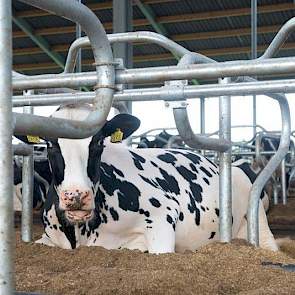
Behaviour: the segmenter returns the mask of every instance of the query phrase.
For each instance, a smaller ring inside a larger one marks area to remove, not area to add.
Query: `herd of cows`
[[[187,250],[195,250],[208,243],[218,240],[219,236],[219,175],[217,165],[201,155],[184,149],[166,149],[161,139],[159,144],[143,139],[137,148],[131,148],[122,143],[112,143],[109,137],[119,131],[123,140],[130,136],[140,126],[140,121],[135,117],[128,114],[119,114],[105,124],[101,130],[92,137],[84,139],[45,139],[47,146],[48,160],[41,162],[35,162],[34,174],[34,208],[42,208],[43,212],[42,219],[44,227],[44,234],[38,243],[69,249],[73,249],[82,245],[91,246],[101,246],[108,249],[137,249],[151,253],[183,252]],[[256,172],[247,161],[240,159],[232,165],[232,230],[234,238],[247,238],[247,222],[246,217],[249,194],[252,184],[256,177]],[[268,225],[265,212],[268,207],[268,196],[263,192],[259,206],[259,223],[260,247],[276,251],[278,247]],[[53,117],[78,120],[84,120],[93,109],[88,105],[65,106],[54,112]],[[14,167],[15,201],[19,202],[17,210],[21,208],[21,165],[15,160]],[[19,138],[26,142],[26,137]]]

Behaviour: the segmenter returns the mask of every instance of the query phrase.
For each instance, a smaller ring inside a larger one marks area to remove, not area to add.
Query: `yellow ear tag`
[[[30,142],[28,143],[40,143],[41,140],[40,139],[38,136],[34,136],[28,135],[26,136],[28,141]]]
[[[111,135],[111,142],[114,143],[121,142],[123,139],[123,133],[118,127],[115,132]]]

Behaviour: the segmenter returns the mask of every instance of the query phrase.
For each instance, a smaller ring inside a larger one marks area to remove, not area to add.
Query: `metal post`
[[[220,219],[219,223],[220,239],[221,242],[230,242],[232,237],[232,196],[231,173],[231,149],[229,149],[225,152],[220,153],[220,157],[219,174],[220,172],[219,185],[220,188],[219,193],[219,199]],[[231,100],[230,96],[220,96],[219,103],[219,136],[221,140],[231,141]],[[230,83],[230,78],[226,78],[222,79],[218,79],[220,84],[225,84]]]
[[[281,163],[281,181],[282,197],[282,201],[285,206],[287,203],[287,199],[286,182],[286,163],[284,158]]]
[[[82,72],[81,54],[81,48],[79,48],[77,53],[76,68],[76,72]],[[76,23],[76,39],[81,38],[81,25],[78,23]],[[81,0],[75,0],[79,3],[81,3]]]
[[[274,205],[277,205],[278,203],[278,188],[277,183],[274,183],[273,186],[273,199]]]
[[[201,134],[205,134],[205,97],[200,97],[200,132]]]
[[[0,84],[0,139],[0,163],[1,167],[0,172],[0,267],[0,294],[12,294],[14,287],[13,265],[14,239],[13,212],[13,194],[12,190],[13,186],[12,171],[12,129],[13,125],[12,120],[12,102],[11,104],[12,90],[11,72],[12,70],[12,37],[11,0],[0,0],[0,77],[1,75]]]
[[[113,33],[119,33],[132,31],[133,25],[132,26],[133,16],[133,9],[132,0],[113,0]],[[132,44],[128,43],[114,43],[113,48],[114,58],[122,58],[126,68],[133,68],[133,48]],[[125,102],[129,113],[133,112],[132,111],[132,102]],[[129,84],[130,85],[125,85],[125,88],[131,89],[133,87]]]
[[[24,242],[31,242],[33,237],[32,233],[33,217],[33,168],[34,170],[33,153],[27,156],[23,156],[22,179],[22,204],[21,227],[21,237]],[[33,114],[33,107],[29,106],[23,107],[23,112],[29,114]],[[32,89],[23,93],[26,95],[34,94],[33,93]]]
[[[257,57],[257,0],[251,0],[251,57],[252,59],[256,59]],[[257,114],[256,109],[256,95],[253,95],[253,137],[256,133]]]

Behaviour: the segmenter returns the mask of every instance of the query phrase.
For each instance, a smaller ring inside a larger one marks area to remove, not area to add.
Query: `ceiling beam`
[[[200,40],[212,39],[219,38],[223,38],[241,36],[247,36],[251,34],[251,28],[242,28],[240,29],[224,30],[211,32],[191,33],[187,34],[183,34],[173,35],[169,37],[172,40],[179,42],[183,41]],[[39,54],[43,52],[39,47],[32,47],[28,48],[20,48],[14,49],[13,54],[17,56]],[[258,27],[258,34],[269,33],[275,33],[279,30],[281,26],[277,25],[272,26],[268,26]],[[61,44],[57,45],[50,46],[52,50],[58,52],[64,52],[68,51],[70,44]],[[135,47],[136,46],[144,44],[145,43],[134,43]]]
[[[50,45],[44,37],[40,36],[34,34],[34,31],[30,24],[27,21],[20,17],[16,17],[14,14],[12,17],[13,22],[34,42],[41,50],[44,53],[54,61],[60,68],[64,69],[64,59],[59,53],[52,51]]]
[[[156,22],[161,24],[194,21],[209,20],[233,16],[241,16],[250,15],[250,8],[239,8],[235,9],[231,9],[214,11],[197,13],[177,15],[156,17]],[[36,35],[53,35],[71,33],[75,33],[75,26],[64,26],[62,27],[56,27],[36,29],[35,32]],[[281,3],[283,4],[270,5],[258,6],[258,13],[273,13],[281,11],[295,10],[295,3]],[[150,25],[149,20],[145,19],[137,19],[133,20],[133,27],[145,26]],[[22,31],[13,31],[13,38],[27,37]],[[104,28],[107,30],[112,30],[112,25],[111,21],[103,24]]]
[[[34,17],[38,17],[52,15],[52,14],[46,11],[38,9],[30,9],[28,10],[18,11],[16,15],[16,16],[26,18]],[[87,4],[85,5],[93,11],[99,11],[103,10],[112,9],[112,1],[107,1],[109,2],[99,3],[93,3]],[[154,4],[170,2],[176,2],[181,0],[144,0],[142,1],[146,4]]]
[[[236,47],[216,49],[208,49],[197,51],[200,53],[210,57],[214,57],[230,55],[236,55],[245,53],[249,53],[251,49],[249,45],[249,47]],[[40,70],[45,69],[55,69],[59,67],[50,61],[45,63],[38,63],[18,64],[14,64],[14,69],[19,71],[20,70],[26,71],[27,70],[32,70],[36,69]],[[165,54],[144,55],[134,56],[134,62],[136,63],[154,61],[152,62],[167,60],[172,60],[175,58],[169,53],[163,53]],[[290,42],[284,44],[281,50],[286,50],[295,49],[295,42]],[[93,64],[93,59],[82,60],[83,65],[89,65]],[[266,49],[268,45],[258,45],[258,51],[261,52]]]

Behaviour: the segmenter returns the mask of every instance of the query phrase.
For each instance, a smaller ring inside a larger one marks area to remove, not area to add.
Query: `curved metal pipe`
[[[258,221],[259,203],[261,193],[267,181],[283,160],[289,149],[291,129],[290,112],[288,102],[286,98],[282,95],[271,95],[279,102],[281,113],[282,125],[282,129],[278,151],[276,153],[271,159],[266,166],[261,172],[253,184],[250,195],[248,210],[247,214],[248,234],[248,241],[256,246],[259,246],[259,225]]]
[[[67,2],[56,0],[46,1],[48,0],[21,0],[21,2],[32,5],[41,9],[46,10],[80,24],[83,29],[88,36],[92,46],[95,62],[97,83],[95,92],[94,109],[84,121],[75,121],[52,118],[48,118],[23,114],[14,114],[15,126],[15,134],[25,134],[29,133],[35,135],[55,137],[78,138],[84,138],[92,135],[99,130],[104,123],[111,107],[114,89],[115,76],[112,52],[103,27],[94,13],[84,5],[72,0]]]
[[[291,32],[294,31],[295,27],[295,17],[293,17],[284,24],[274,38],[269,46],[261,57],[257,59],[263,59],[273,57],[286,40]]]
[[[196,149],[202,149],[213,150],[223,152],[229,149],[232,145],[227,141],[213,138],[209,138],[205,136],[202,136],[194,134],[189,121],[187,111],[185,108],[174,108],[173,111],[176,126],[180,136],[185,143],[189,146]]]
[[[177,107],[173,108],[173,112],[176,126],[180,136],[187,145],[193,148],[200,149],[214,150],[217,151],[224,152],[231,147],[231,143],[228,141],[223,139],[219,139],[209,138],[205,136],[197,135],[192,130],[189,120],[187,111],[186,106],[182,107]],[[180,60],[177,66],[180,67],[198,62],[201,56],[191,53],[183,56]],[[168,84],[177,86],[179,85],[183,85],[183,81],[179,80],[180,81],[173,81]]]
[[[153,32],[143,31],[136,32],[120,33],[112,34],[108,34],[107,37],[110,43],[123,42],[148,42],[156,44],[166,49],[177,56],[181,56],[190,52],[190,51],[173,41],[162,35]],[[84,47],[88,47],[90,44],[89,37],[81,37],[83,38],[76,39],[71,45],[69,49],[64,71],[64,73],[69,73],[73,72],[78,52],[78,50]]]

